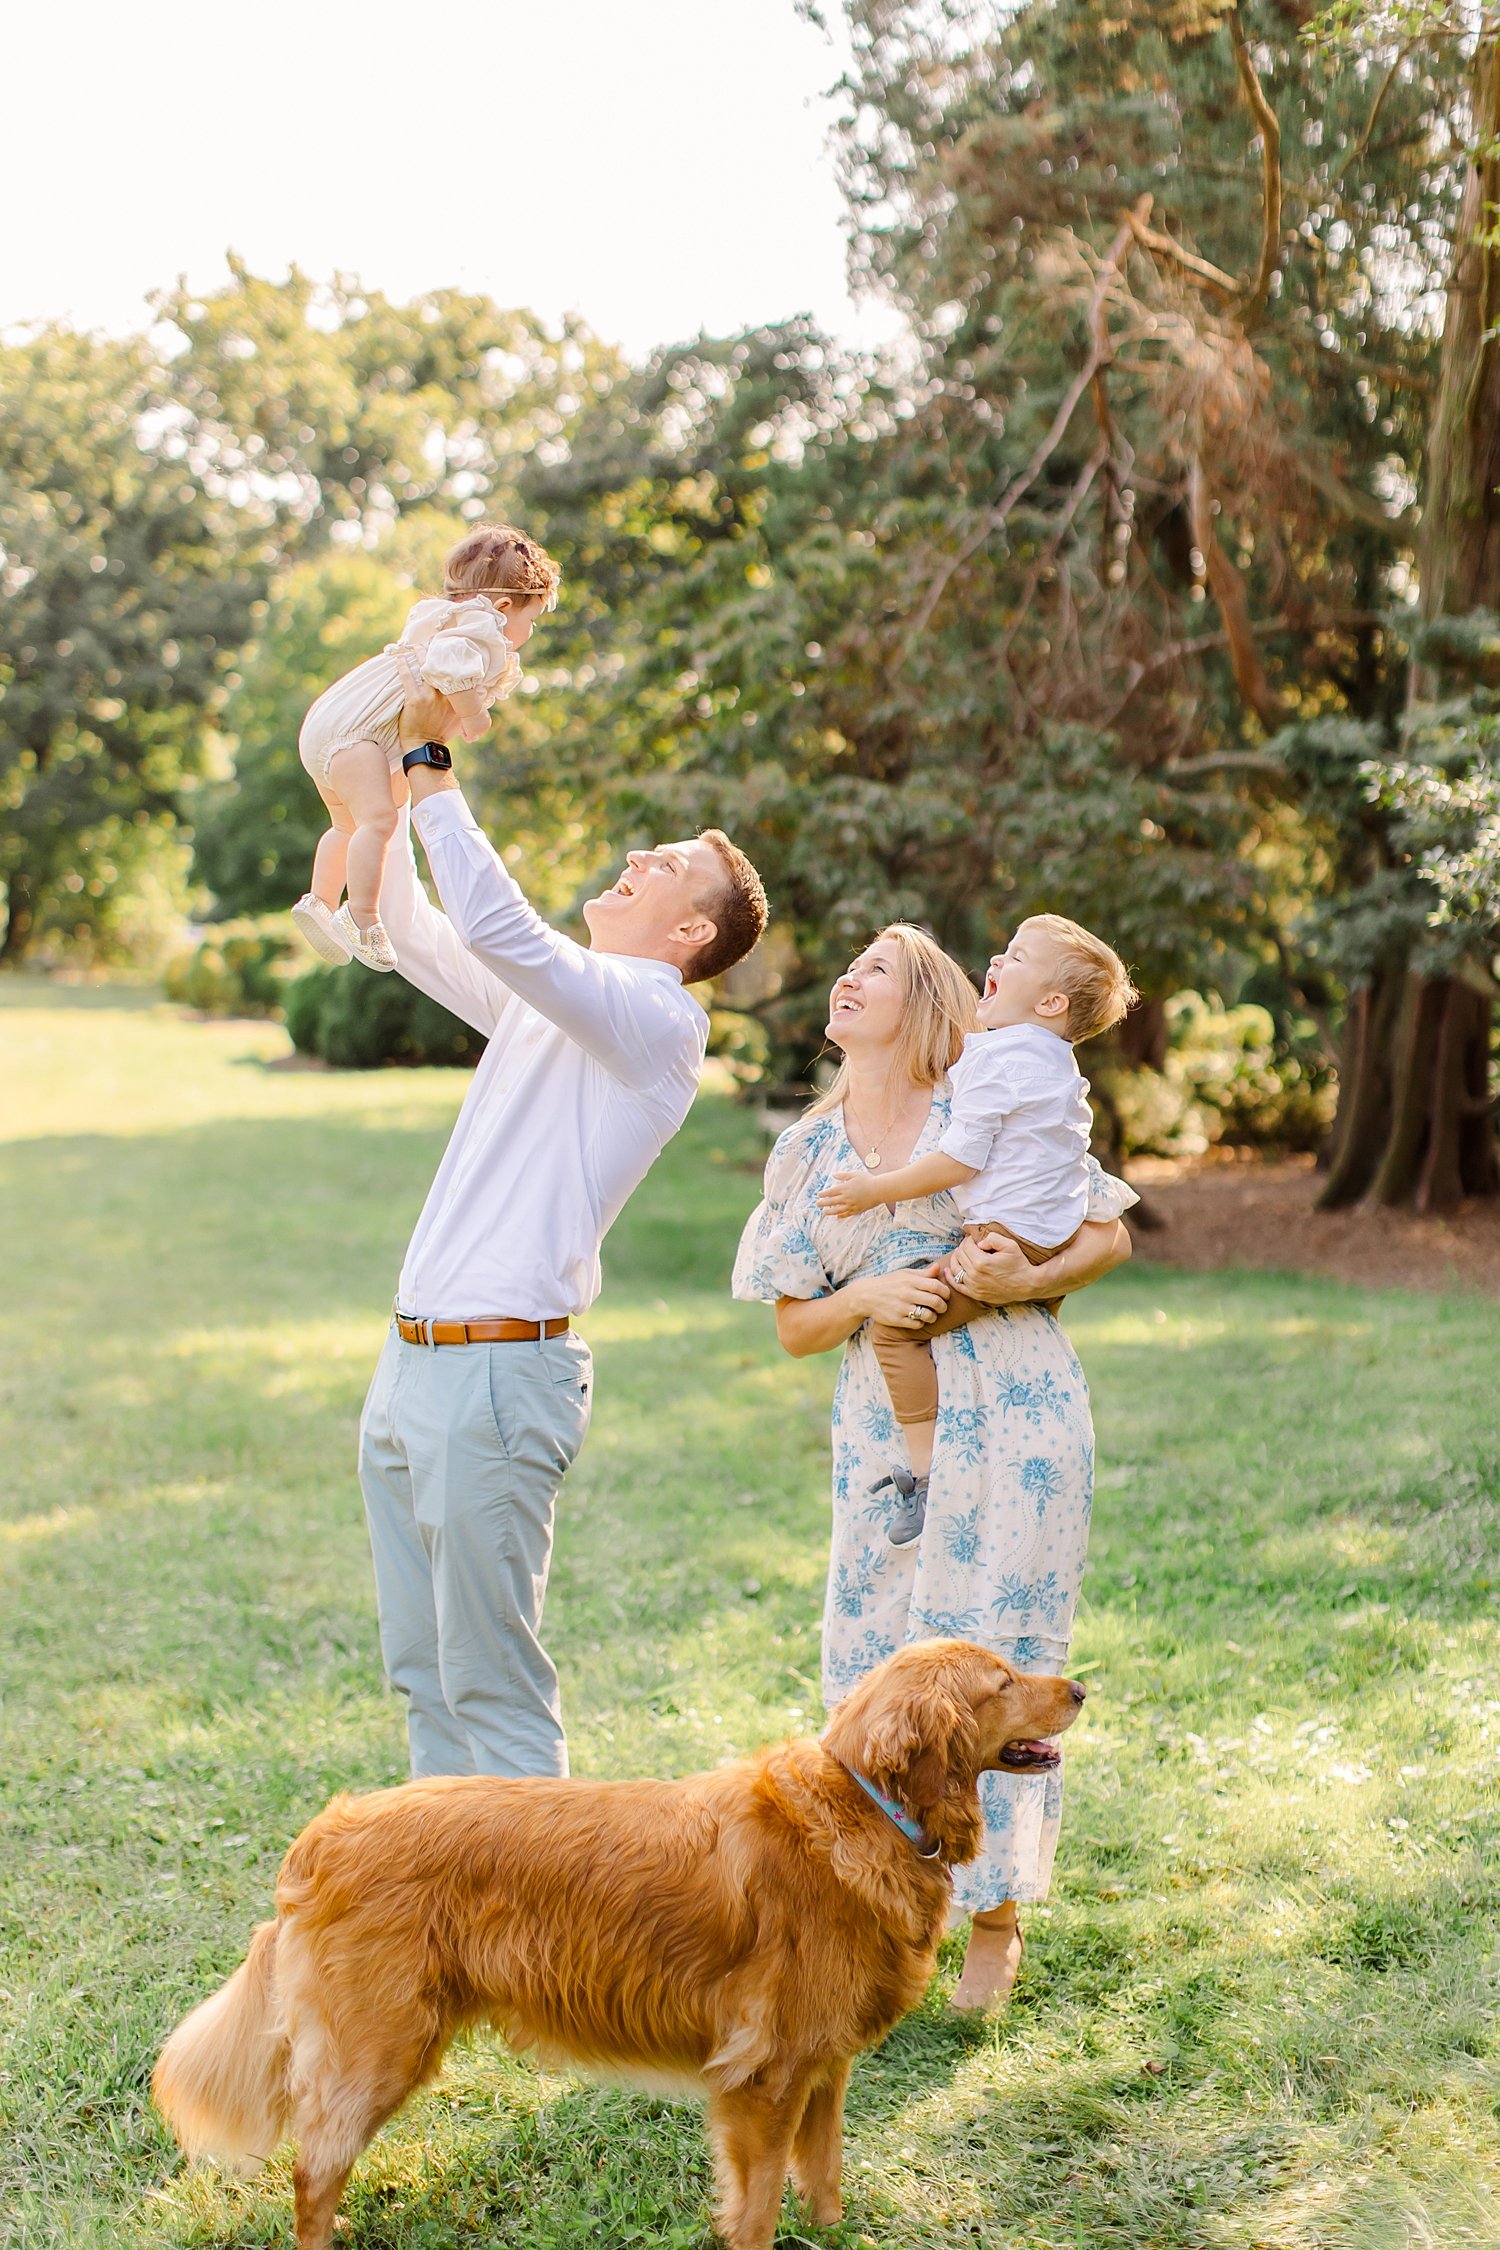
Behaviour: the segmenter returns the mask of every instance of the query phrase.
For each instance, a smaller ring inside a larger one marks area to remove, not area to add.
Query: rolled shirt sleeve
[[[971,1042],[951,1074],[952,1102],[950,1120],[937,1145],[942,1153],[980,1172],[989,1161],[995,1138],[1007,1116],[1025,1095],[1026,1066],[1004,1051],[987,1050],[985,1041]]]

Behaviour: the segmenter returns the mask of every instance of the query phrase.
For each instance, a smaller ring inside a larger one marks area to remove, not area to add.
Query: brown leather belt
[[[429,1348],[484,1343],[532,1342],[557,1337],[569,1331],[570,1321],[568,1315],[543,1322],[518,1319],[485,1319],[464,1322],[411,1319],[396,1312],[395,1319],[398,1333],[404,1342]]]

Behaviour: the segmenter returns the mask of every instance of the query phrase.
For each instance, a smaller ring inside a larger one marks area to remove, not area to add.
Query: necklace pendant
[[[874,1172],[880,1168],[880,1152],[878,1148],[872,1147],[867,1155],[862,1159],[867,1170]]]

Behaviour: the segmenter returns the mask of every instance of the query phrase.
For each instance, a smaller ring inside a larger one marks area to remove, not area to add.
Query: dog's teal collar
[[[836,1760],[877,1806],[908,1840],[924,1859],[932,1860],[939,1856],[941,1845],[930,1838],[920,1824],[911,1817],[898,1802],[880,1790],[865,1776],[843,1760]]]

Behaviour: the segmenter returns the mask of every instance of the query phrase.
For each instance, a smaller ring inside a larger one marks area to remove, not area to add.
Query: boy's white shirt
[[[953,1107],[938,1148],[956,1161],[976,1167],[976,1176],[952,1192],[967,1223],[999,1221],[1016,1235],[1043,1247],[1061,1247],[1084,1221],[1089,1201],[1088,1151],[1091,1128],[1088,1088],[1069,1043],[1040,1025],[1022,1024],[969,1034],[950,1074]]]

